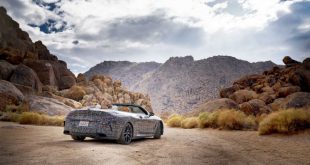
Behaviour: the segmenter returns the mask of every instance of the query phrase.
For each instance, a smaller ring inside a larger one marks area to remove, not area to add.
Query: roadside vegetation
[[[265,118],[260,122],[258,132],[262,135],[276,133],[283,133],[288,134],[296,132],[296,131],[305,129],[310,128],[310,112],[303,109],[290,109],[286,110],[282,110],[272,113]]]
[[[24,103],[18,106],[14,106],[10,105],[6,106],[6,108],[4,112],[0,112],[0,120],[3,121],[16,122],[22,124],[40,125],[51,126],[63,126],[64,116],[50,116],[43,114],[42,114],[35,112],[29,112],[29,109],[26,103]]]
[[[260,135],[263,135],[275,133],[280,133],[289,134],[294,133],[297,131],[306,129],[310,128],[310,114],[309,110],[303,109],[293,109],[281,110],[268,114],[264,114],[256,116],[251,115],[247,115],[241,111],[236,110],[232,109],[226,109],[222,110],[218,110],[213,112],[203,112],[198,115],[200,116],[194,116],[186,117],[181,115],[175,114],[170,115],[166,120],[166,124],[171,127],[178,127],[187,129],[194,128],[212,128],[230,130],[257,130]]]

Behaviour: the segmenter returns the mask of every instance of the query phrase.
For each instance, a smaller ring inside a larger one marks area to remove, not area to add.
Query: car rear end
[[[115,116],[108,112],[103,110],[77,110],[70,112],[67,116],[65,120],[64,127],[64,134],[74,136],[90,137],[95,138],[109,139],[113,139],[117,138],[118,135],[117,124],[116,116]]]

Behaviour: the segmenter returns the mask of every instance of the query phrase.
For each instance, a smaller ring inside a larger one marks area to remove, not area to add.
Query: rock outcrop
[[[281,68],[279,67],[275,67],[270,70],[265,71],[262,75],[254,75],[246,76],[234,82],[232,87],[225,88],[220,91],[220,96],[223,98],[229,98],[233,100],[239,104],[239,109],[243,111],[247,114],[258,115],[265,113],[269,113],[280,109],[297,108],[310,108],[310,77],[309,58],[305,59],[302,63],[294,60],[289,57],[284,57],[283,62],[285,63],[285,67]]]
[[[55,99],[46,97],[38,96],[30,96],[28,97],[30,109],[30,111],[32,111],[47,114],[52,116],[57,115],[67,115],[73,108],[70,107],[59,101]]]
[[[58,60],[56,56],[51,54],[47,48],[41,41],[37,41],[33,43],[28,34],[20,29],[19,24],[13,20],[7,15],[6,10],[2,7],[0,7],[0,47],[1,73],[1,79],[8,80],[22,86],[20,88],[22,92],[26,92],[27,94],[32,93],[30,87],[35,89],[35,92],[41,92],[39,84],[54,86],[58,89],[67,89],[76,84],[75,75],[68,69],[66,64],[64,61]],[[21,79],[24,74],[31,75],[31,78],[23,77],[23,82],[17,83],[16,80]],[[37,77],[40,82],[33,86],[33,81]],[[32,72],[27,68],[31,68]],[[18,79],[15,77],[18,76]]]

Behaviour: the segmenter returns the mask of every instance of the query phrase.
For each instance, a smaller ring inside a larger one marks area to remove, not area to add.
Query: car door
[[[147,111],[143,109],[140,106],[139,108],[143,113],[143,119],[144,119],[143,121],[146,126],[146,133],[153,134],[155,130],[156,124],[156,120],[152,117],[154,116],[150,116]]]
[[[150,132],[150,125],[148,117],[149,119],[149,117],[145,112],[138,107],[134,106],[132,107],[130,108],[132,108],[132,112],[135,113],[137,121],[136,124],[137,122],[137,127],[139,134],[144,135],[149,134]]]

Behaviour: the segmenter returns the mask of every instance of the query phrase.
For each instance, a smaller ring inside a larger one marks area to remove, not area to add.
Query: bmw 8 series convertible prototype
[[[143,108],[139,106],[130,104],[113,104],[111,108],[109,109],[90,108],[83,110],[75,110],[69,113],[66,117],[64,124],[64,134],[69,135],[75,140],[82,141],[87,137],[98,139],[113,139],[118,141],[118,143],[125,144],[129,144],[134,139],[149,137],[153,137],[158,140],[163,134],[164,130],[164,126],[162,121],[159,117],[155,116],[153,112],[148,112]]]

